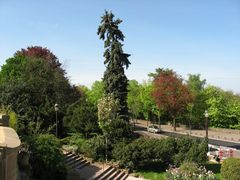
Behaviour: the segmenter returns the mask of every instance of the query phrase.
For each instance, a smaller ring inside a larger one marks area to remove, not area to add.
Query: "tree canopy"
[[[176,129],[176,119],[181,113],[185,111],[187,106],[192,100],[192,98],[189,90],[185,84],[183,84],[183,82],[182,78],[177,75],[174,71],[167,69],[168,70],[160,69],[162,70],[158,72],[158,75],[154,77],[153,86],[153,92],[152,94],[157,105],[159,109],[162,109],[169,112],[173,120],[173,126],[175,131]]]
[[[55,124],[55,119],[54,104],[57,103],[60,105],[59,118],[60,121],[62,117],[65,114],[67,106],[76,101],[80,96],[80,95],[76,88],[69,83],[69,81],[63,73],[64,71],[61,66],[53,67],[51,63],[50,59],[42,59],[46,57],[56,57],[51,54],[49,50],[41,48],[42,51],[46,51],[42,57],[34,57],[33,54],[25,56],[29,52],[25,49],[23,54],[18,52],[11,58],[9,58],[3,66],[0,72],[0,101],[2,105],[10,106],[11,109],[16,113],[18,118],[17,123],[17,130],[20,135],[27,135],[29,131],[29,122],[41,122],[43,128],[47,128]],[[54,60],[57,64],[57,59]]]

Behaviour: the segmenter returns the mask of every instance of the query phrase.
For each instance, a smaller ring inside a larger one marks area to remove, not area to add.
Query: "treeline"
[[[16,52],[13,57],[7,59],[0,72],[0,95],[1,111],[8,112],[11,116],[11,126],[15,128],[22,137],[27,136],[37,130],[41,131],[51,129],[54,131],[55,123],[55,117],[54,104],[58,103],[60,107],[58,114],[58,118],[60,122],[59,131],[62,135],[69,130],[79,132],[83,132],[87,136],[92,133],[99,132],[98,122],[97,107],[99,100],[104,96],[104,83],[101,81],[95,81],[90,89],[85,86],[72,86],[66,76],[66,73],[56,56],[46,48],[38,47],[29,47]],[[200,74],[189,74],[187,79],[184,80],[172,70],[159,68],[153,73],[149,73],[149,80],[142,83],[132,80],[128,81],[128,91],[127,102],[131,119],[145,119],[155,123],[161,122],[161,124],[169,122],[173,123],[173,116],[178,123],[189,125],[193,128],[204,128],[204,111],[208,109],[209,117],[209,123],[213,127],[240,129],[240,96],[230,91],[225,91],[220,88],[213,86],[206,86],[206,80],[201,78]],[[186,97],[187,101],[183,101],[183,96],[184,92]],[[172,111],[178,112],[172,116]],[[180,93],[181,86],[185,87]]]
[[[187,79],[182,81],[182,85],[186,85],[185,86],[189,92],[189,96],[190,100],[176,117],[176,123],[179,124],[179,123],[184,124],[193,128],[201,129],[205,127],[205,120],[204,113],[207,109],[209,116],[209,120],[210,126],[214,127],[225,128],[240,129],[240,95],[235,94],[231,91],[225,91],[221,88],[210,85],[206,86],[206,80],[201,78],[201,74],[189,74]],[[128,83],[128,99],[127,99],[129,111],[132,119],[143,119],[151,121],[151,123],[157,123],[165,124],[169,122],[172,124],[171,109],[164,110],[159,108],[156,102],[156,97],[154,97],[154,81],[153,74],[155,73],[149,73],[149,80],[141,83],[135,80],[130,80]],[[97,107],[98,100],[103,96],[103,81],[95,81],[90,89],[85,86],[77,86],[86,96],[89,102]],[[161,93],[166,93],[170,91],[168,88],[172,86],[177,86],[172,83],[167,84],[166,91]],[[183,104],[177,104],[179,110]],[[182,93],[177,96],[182,96]],[[176,104],[178,103],[176,99]]]

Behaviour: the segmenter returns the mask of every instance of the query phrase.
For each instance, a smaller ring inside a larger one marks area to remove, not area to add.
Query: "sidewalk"
[[[208,137],[211,139],[219,140],[224,141],[236,143],[240,143],[240,130],[223,129],[219,128],[209,128],[208,131]],[[187,135],[189,134],[192,136],[201,137],[205,137],[206,135],[206,130],[191,130],[191,133],[190,130],[186,129],[183,127],[177,127],[175,132],[178,133]],[[173,127],[170,125],[161,125],[161,129],[164,131],[173,132]],[[137,124],[147,126],[147,121],[143,120],[137,120]]]

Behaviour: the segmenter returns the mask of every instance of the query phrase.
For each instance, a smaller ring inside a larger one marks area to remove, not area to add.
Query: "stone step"
[[[119,173],[120,175],[121,171],[117,169],[116,170],[116,171],[109,176],[108,179],[109,180],[115,180],[115,179],[118,175]]]
[[[107,180],[114,172],[115,174],[116,169],[114,168],[111,169],[111,170],[104,174],[105,175],[101,178],[99,179],[102,180]]]
[[[110,171],[113,167],[110,166],[100,174],[94,178],[93,179],[93,180],[97,180],[101,179],[104,175],[105,174]]]
[[[67,159],[65,159],[65,163],[67,163],[71,161],[73,161],[79,158],[79,156],[75,155],[76,156],[72,156]]]
[[[128,176],[128,173],[124,173],[125,175],[120,179],[122,180],[126,180]]]
[[[71,168],[76,168],[82,164],[86,163],[87,161],[84,159],[83,159],[79,161],[75,161],[75,164],[72,165]]]
[[[70,155],[71,154],[73,153],[71,152],[65,152],[64,150],[63,154],[66,156]]]
[[[86,166],[90,165],[90,162],[86,161],[85,163],[82,163],[78,166],[73,168],[79,169],[77,170],[84,168]]]
[[[78,159],[74,159],[74,160],[67,163],[68,166],[72,166],[82,161],[84,159],[81,157],[76,158]]]
[[[121,171],[118,175],[119,176],[115,177],[115,180],[120,180],[125,176],[125,172]]]
[[[70,153],[72,154],[65,155],[65,160],[75,156],[77,155]]]

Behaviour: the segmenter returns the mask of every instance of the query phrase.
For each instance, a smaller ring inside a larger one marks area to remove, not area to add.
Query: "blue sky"
[[[87,0],[41,0],[37,1],[29,0],[0,0],[0,65],[4,64],[6,59],[12,56],[17,50],[33,45],[43,46],[48,48],[60,59],[67,71],[69,77],[74,84],[81,84],[90,86],[93,81],[102,79],[105,68],[103,64],[103,42],[100,41],[96,33],[100,20],[100,16],[103,15],[105,9],[110,10],[119,18],[124,20],[120,27],[126,37],[124,44],[124,51],[131,54],[130,60],[132,64],[126,72],[129,79],[135,79],[141,82],[147,79],[147,74],[154,71],[158,67],[170,68],[175,70],[179,74],[186,78],[189,73],[200,73],[203,78],[207,79],[207,83],[229,90],[240,93],[240,0],[203,0],[199,1],[189,0]]]

